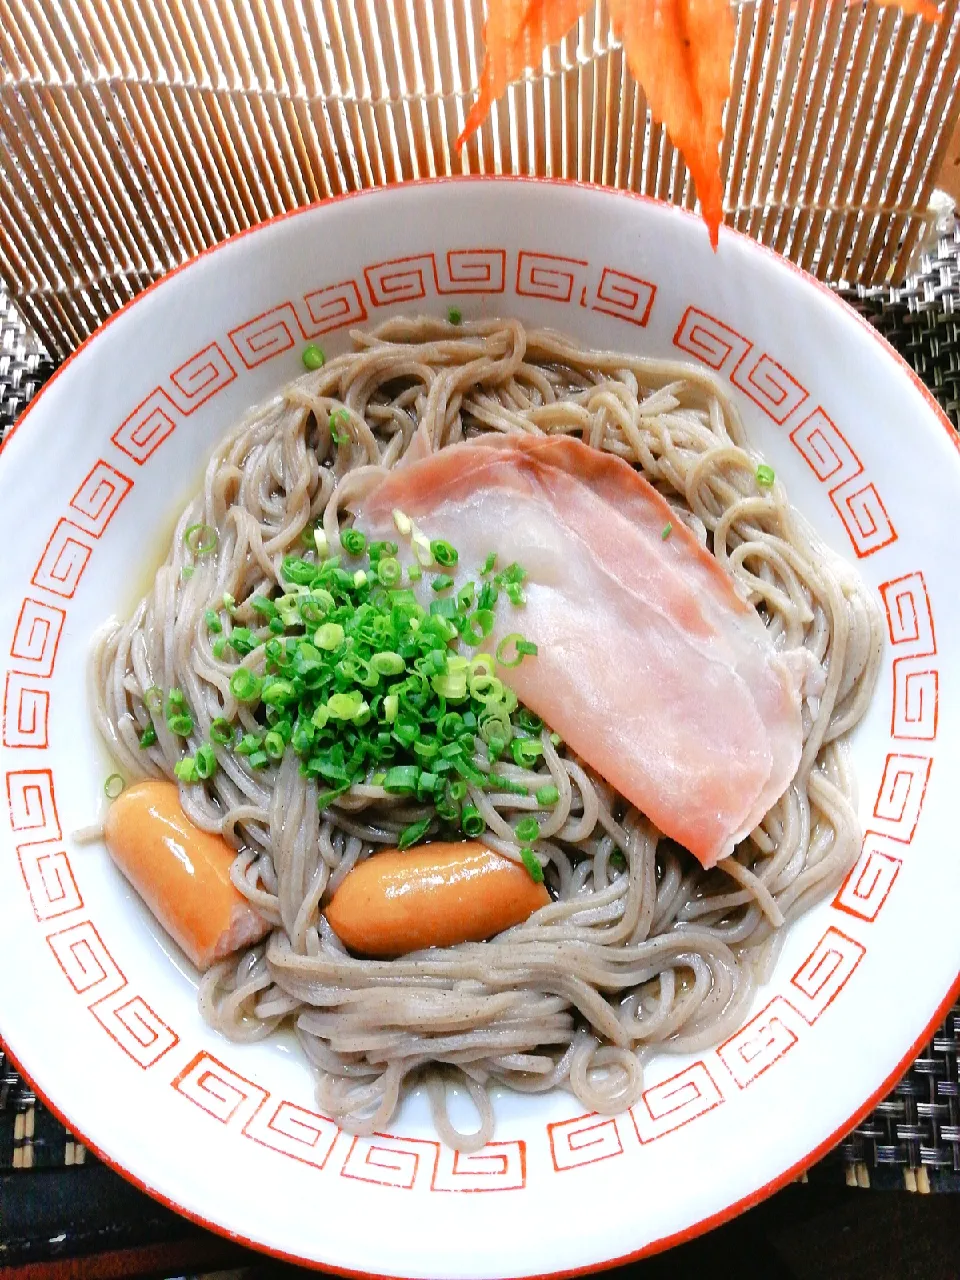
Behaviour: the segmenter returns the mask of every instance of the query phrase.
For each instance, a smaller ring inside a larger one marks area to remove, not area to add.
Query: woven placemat
[[[898,1187],[917,1192],[960,1191],[960,1008],[958,1004],[894,1090],[811,1176],[844,1179],[849,1186]],[[844,296],[906,357],[960,432],[960,224],[952,223],[921,259],[918,272],[902,287],[863,289]],[[0,1049],[0,1173],[82,1165],[93,1158],[46,1110]],[[0,293],[0,435],[14,420],[54,367],[4,294]]]

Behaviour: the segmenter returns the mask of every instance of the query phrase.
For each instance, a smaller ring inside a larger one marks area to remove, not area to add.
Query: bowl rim
[[[59,376],[116,320],[178,274],[237,241],[292,218],[356,198],[374,198],[409,188],[490,183],[569,188],[648,204],[704,227],[701,218],[694,212],[642,193],[571,179],[502,174],[463,174],[412,180],[341,193],[282,212],[224,238],[172,268],[111,314],[64,360],[27,405],[0,444],[0,460],[10,439],[18,432]],[[894,1087],[960,996],[959,973],[926,1026],[882,1083],[821,1142],[785,1170],[736,1201],[678,1231],[652,1240],[637,1250],[581,1266],[521,1275],[523,1280],[561,1280],[565,1277],[587,1275],[634,1262],[690,1241],[727,1222],[776,1193],[806,1171],[842,1140]],[[35,1084],[28,1066],[5,1038],[1,1047],[45,1107],[106,1166],[168,1209],[216,1235],[270,1257],[304,1267],[363,1280],[397,1280],[391,1276],[307,1258],[233,1231],[153,1186],[104,1151]],[[785,267],[860,326],[910,380],[960,454],[960,437],[931,391],[905,359],[872,324],[826,284],[771,248],[725,224],[722,229],[724,238],[734,237],[781,268]]]

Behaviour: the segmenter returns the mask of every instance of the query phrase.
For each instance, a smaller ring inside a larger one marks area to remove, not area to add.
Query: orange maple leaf
[[[630,71],[643,88],[650,110],[682,153],[694,181],[713,247],[717,248],[723,196],[719,162],[723,130],[723,107],[729,95],[735,25],[729,0],[607,0],[614,28],[622,40]],[[459,148],[482,123],[495,100],[529,67],[539,62],[546,47],[559,41],[589,6],[592,0],[489,0],[484,31],[485,53],[478,96],[457,144]],[[872,0],[933,21],[942,20],[936,5],[929,0]]]

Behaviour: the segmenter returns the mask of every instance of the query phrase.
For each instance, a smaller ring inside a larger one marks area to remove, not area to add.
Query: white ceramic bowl
[[[960,619],[952,519],[960,501],[958,442],[927,392],[874,331],[812,280],[742,237],[723,232],[718,255],[693,216],[631,196],[569,185],[494,179],[449,181],[365,193],[286,216],[218,247],[153,287],[94,336],[42,393],[5,444],[0,462],[0,635],[7,658],[0,814],[1,1035],[39,1091],[94,1150],[151,1193],[218,1230],[279,1254],[344,1271],[425,1277],[520,1276],[588,1269],[659,1248],[714,1225],[792,1178],[835,1143],[893,1083],[941,1016],[960,971],[955,773],[960,747]],[[108,614],[132,607],[213,444],[245,409],[300,372],[299,351],[308,338],[340,351],[351,327],[412,310],[443,314],[454,303],[468,316],[508,315],[565,330],[588,344],[703,361],[729,382],[752,437],[826,541],[857,564],[886,607],[888,638],[876,698],[854,741],[866,842],[842,890],[792,928],[774,977],[733,1039],[696,1059],[661,1057],[650,1067],[643,1101],[616,1119],[585,1115],[569,1095],[499,1097],[496,1142],[476,1156],[458,1156],[437,1144],[422,1097],[409,1100],[386,1135],[357,1141],[313,1111],[311,1079],[290,1037],[242,1048],[222,1041],[199,1021],[194,984],[100,847],[76,847],[70,833],[96,817],[107,764],[86,708],[83,672],[91,634]]]

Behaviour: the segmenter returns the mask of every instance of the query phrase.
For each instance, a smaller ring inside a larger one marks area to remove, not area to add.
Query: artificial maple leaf
[[[717,248],[723,193],[719,159],[723,130],[723,107],[729,95],[735,28],[729,0],[607,0],[614,28],[622,40],[631,73],[642,86],[651,111],[683,154],[694,181],[713,247]],[[478,98],[467,118],[457,148],[483,123],[493,102],[527,69],[539,62],[546,47],[561,40],[593,0],[489,0],[484,31],[485,51]],[[872,0],[880,6],[897,6],[905,13],[940,22],[942,16],[932,0]]]
[[[699,196],[703,218],[708,226],[711,242],[716,249],[722,215],[723,190],[719,167],[719,152],[723,131],[723,106],[730,94],[732,60],[735,38],[734,18],[728,0],[660,0],[656,3],[639,3],[635,0],[608,0],[615,30],[622,40],[631,74],[642,86],[652,115],[664,125],[673,143],[682,151]]]
[[[522,76],[526,68],[536,64],[548,46],[559,42],[588,7],[590,0],[489,0],[484,33],[485,53],[477,99],[466,120],[464,129],[457,141],[458,148],[462,146],[467,137],[479,127],[488,114],[494,101],[504,93],[508,85]]]
[[[929,0],[872,0],[881,7],[899,7],[904,14],[919,16],[930,22],[939,22],[943,19],[937,5]]]

